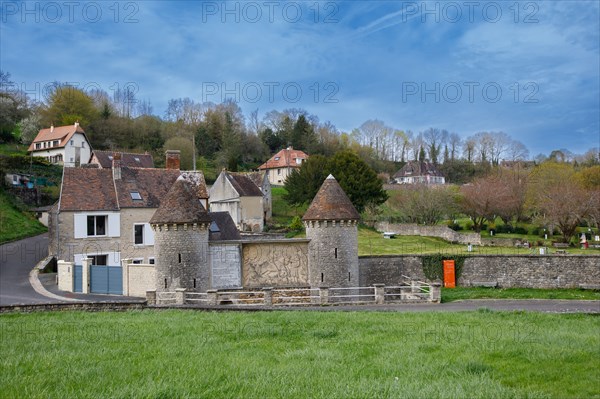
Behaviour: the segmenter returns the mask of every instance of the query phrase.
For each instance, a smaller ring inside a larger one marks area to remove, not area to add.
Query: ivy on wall
[[[453,255],[434,254],[430,255],[425,255],[421,256],[423,272],[427,279],[432,281],[435,280],[443,280],[443,260],[454,260],[455,264],[455,277],[457,281],[459,279],[466,256],[458,255]]]

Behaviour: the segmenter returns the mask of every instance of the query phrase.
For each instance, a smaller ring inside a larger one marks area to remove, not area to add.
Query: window
[[[276,157],[274,158],[275,160],[276,161],[280,160],[280,157]]]
[[[41,143],[36,143],[35,146],[36,149],[41,149]]]
[[[139,192],[137,191],[132,191],[131,193],[130,191],[130,195],[132,199],[133,200],[142,200],[142,198]]]
[[[85,142],[82,142],[81,147],[81,148],[85,148]]]
[[[106,266],[107,264],[107,255],[89,255],[88,257],[92,259],[92,265],[101,266]]]
[[[113,156],[111,154],[110,156],[109,154],[108,159],[112,161],[113,160]]]
[[[70,141],[70,145],[73,146],[74,146],[74,140],[71,139]]]
[[[87,236],[105,236],[106,232],[107,216],[105,215],[95,215],[91,216],[87,216]]]
[[[137,157],[134,157],[134,160],[139,163],[140,161],[141,160]]]
[[[302,163],[302,159],[300,158],[296,158],[296,164],[301,164]]]
[[[53,147],[59,146],[59,142],[58,140],[54,140],[52,144]]]
[[[144,225],[142,224],[135,224],[134,227],[134,244],[139,245],[144,244]]]
[[[133,259],[132,262],[132,264],[142,264],[143,259]]]
[[[150,258],[148,259],[149,263],[149,264],[154,265],[155,263],[155,258]]]
[[[277,174],[280,175],[281,175],[281,169],[279,169],[281,168],[277,169]]]

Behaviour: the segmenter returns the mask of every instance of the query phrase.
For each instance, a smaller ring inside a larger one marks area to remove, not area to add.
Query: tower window
[[[178,256],[178,261],[180,264],[182,260],[181,259],[181,253],[179,253]]]
[[[335,259],[339,258],[338,257],[338,250],[336,247],[334,253]]]
[[[165,277],[164,282],[164,288],[167,289],[167,280]]]
[[[196,288],[196,278],[194,278],[193,281],[193,288]]]
[[[351,281],[351,274],[349,271],[348,276],[348,281]]]
[[[324,280],[324,275],[325,274],[321,273],[321,282],[325,281]]]

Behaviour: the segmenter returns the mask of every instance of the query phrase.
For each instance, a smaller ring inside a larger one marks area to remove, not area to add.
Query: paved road
[[[34,290],[29,282],[29,273],[38,262],[47,256],[48,250],[48,239],[47,234],[43,234],[7,244],[0,245],[0,305],[48,303],[50,299],[39,294]]]

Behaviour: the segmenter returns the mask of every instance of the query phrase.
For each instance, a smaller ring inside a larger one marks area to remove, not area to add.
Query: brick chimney
[[[79,123],[77,120],[74,124],[74,126],[76,129],[79,125]]]
[[[166,153],[166,169],[172,169],[179,170],[180,168],[180,151],[178,150],[167,150]]]
[[[53,124],[51,124],[50,131],[51,132],[53,132],[54,128]]]
[[[113,179],[116,180],[120,180],[121,178],[121,165],[122,154],[119,152],[114,152],[113,155],[112,165]]]

